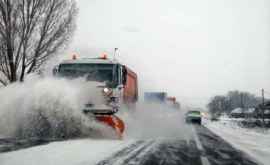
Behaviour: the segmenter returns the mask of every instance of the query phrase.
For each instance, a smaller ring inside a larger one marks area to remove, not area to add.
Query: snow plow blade
[[[83,113],[87,115],[87,114],[91,114],[96,120],[96,121],[104,124],[108,126],[114,130],[116,134],[117,138],[116,136],[117,139],[122,139],[125,128],[125,124],[124,124],[123,120],[122,120],[114,114],[118,111],[116,111],[105,109],[85,109],[84,108]],[[100,131],[102,131],[101,129]]]
[[[124,120],[122,120],[118,117],[115,115],[96,115],[95,117],[97,121],[98,121],[107,125],[115,130],[118,137],[117,138],[121,139],[123,138],[123,134],[125,129],[125,125],[123,121]]]

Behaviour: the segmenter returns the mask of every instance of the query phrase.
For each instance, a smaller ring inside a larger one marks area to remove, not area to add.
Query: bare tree
[[[227,96],[222,96],[223,95],[219,96],[216,96],[211,99],[207,106],[209,110],[210,113],[213,114],[218,115],[224,112],[227,112],[227,110],[229,106],[229,100],[225,97]]]
[[[39,69],[43,63],[60,50],[65,47],[74,32],[75,26],[75,20],[77,13],[76,0],[0,0],[0,82],[4,85],[17,81],[23,81],[26,74],[32,73]]]
[[[234,109],[237,108],[241,107],[243,110],[247,110],[248,108],[252,108],[257,107],[260,103],[261,98],[254,95],[248,92],[240,91],[236,90],[234,91],[230,91],[225,95],[214,96],[209,102],[207,106],[208,106],[209,111],[213,114],[219,114],[224,112],[229,113]]]

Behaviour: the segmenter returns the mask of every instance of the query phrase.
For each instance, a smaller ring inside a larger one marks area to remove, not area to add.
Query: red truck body
[[[125,104],[131,104],[137,102],[138,98],[138,82],[136,73],[134,72],[130,69],[125,66],[125,67],[127,71],[127,80],[125,85],[124,86],[123,97],[124,97],[123,99]]]

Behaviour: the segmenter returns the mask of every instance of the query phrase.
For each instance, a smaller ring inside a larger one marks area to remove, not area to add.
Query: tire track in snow
[[[204,155],[205,151],[200,141],[196,131],[195,132],[195,128],[193,126],[191,127],[193,132],[195,142],[198,149],[203,153],[200,157],[202,165],[211,165],[207,157],[205,156]]]
[[[135,143],[124,149],[118,152],[105,160],[101,161],[96,165],[168,165],[166,164],[173,165],[201,165],[200,156],[200,151],[196,147],[194,140],[189,145],[186,140],[172,139],[157,139],[155,140],[140,142]]]
[[[199,152],[196,148],[195,144],[191,146],[188,144],[186,140],[168,139],[162,139],[164,140],[159,140],[159,144],[155,146],[154,150],[151,151],[140,163],[140,165],[201,165],[201,163],[199,157],[200,153]]]
[[[234,148],[224,140],[218,136],[213,133],[203,126],[199,126],[191,126],[193,130],[193,138],[188,140],[186,139],[172,139],[168,138],[151,140],[144,140],[138,141],[112,155],[112,156],[98,163],[97,165],[168,165],[234,165],[260,165],[258,163],[249,157],[244,153]]]
[[[123,165],[130,164],[128,165],[135,164],[139,164],[138,161],[142,160],[142,156],[146,154],[154,144],[154,140],[149,140],[147,141],[138,141],[135,143],[134,143],[120,151],[114,154],[105,160],[102,161],[97,164],[98,165]]]

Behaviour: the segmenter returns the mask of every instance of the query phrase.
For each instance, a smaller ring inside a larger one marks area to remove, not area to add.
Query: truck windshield
[[[106,82],[109,83],[117,82],[117,76],[112,76],[114,75],[118,75],[116,73],[116,67],[114,67],[116,65],[110,64],[61,64],[59,67],[59,72],[60,76],[70,78],[86,77],[87,80],[90,81]],[[115,68],[115,74],[113,73],[114,68]]]

